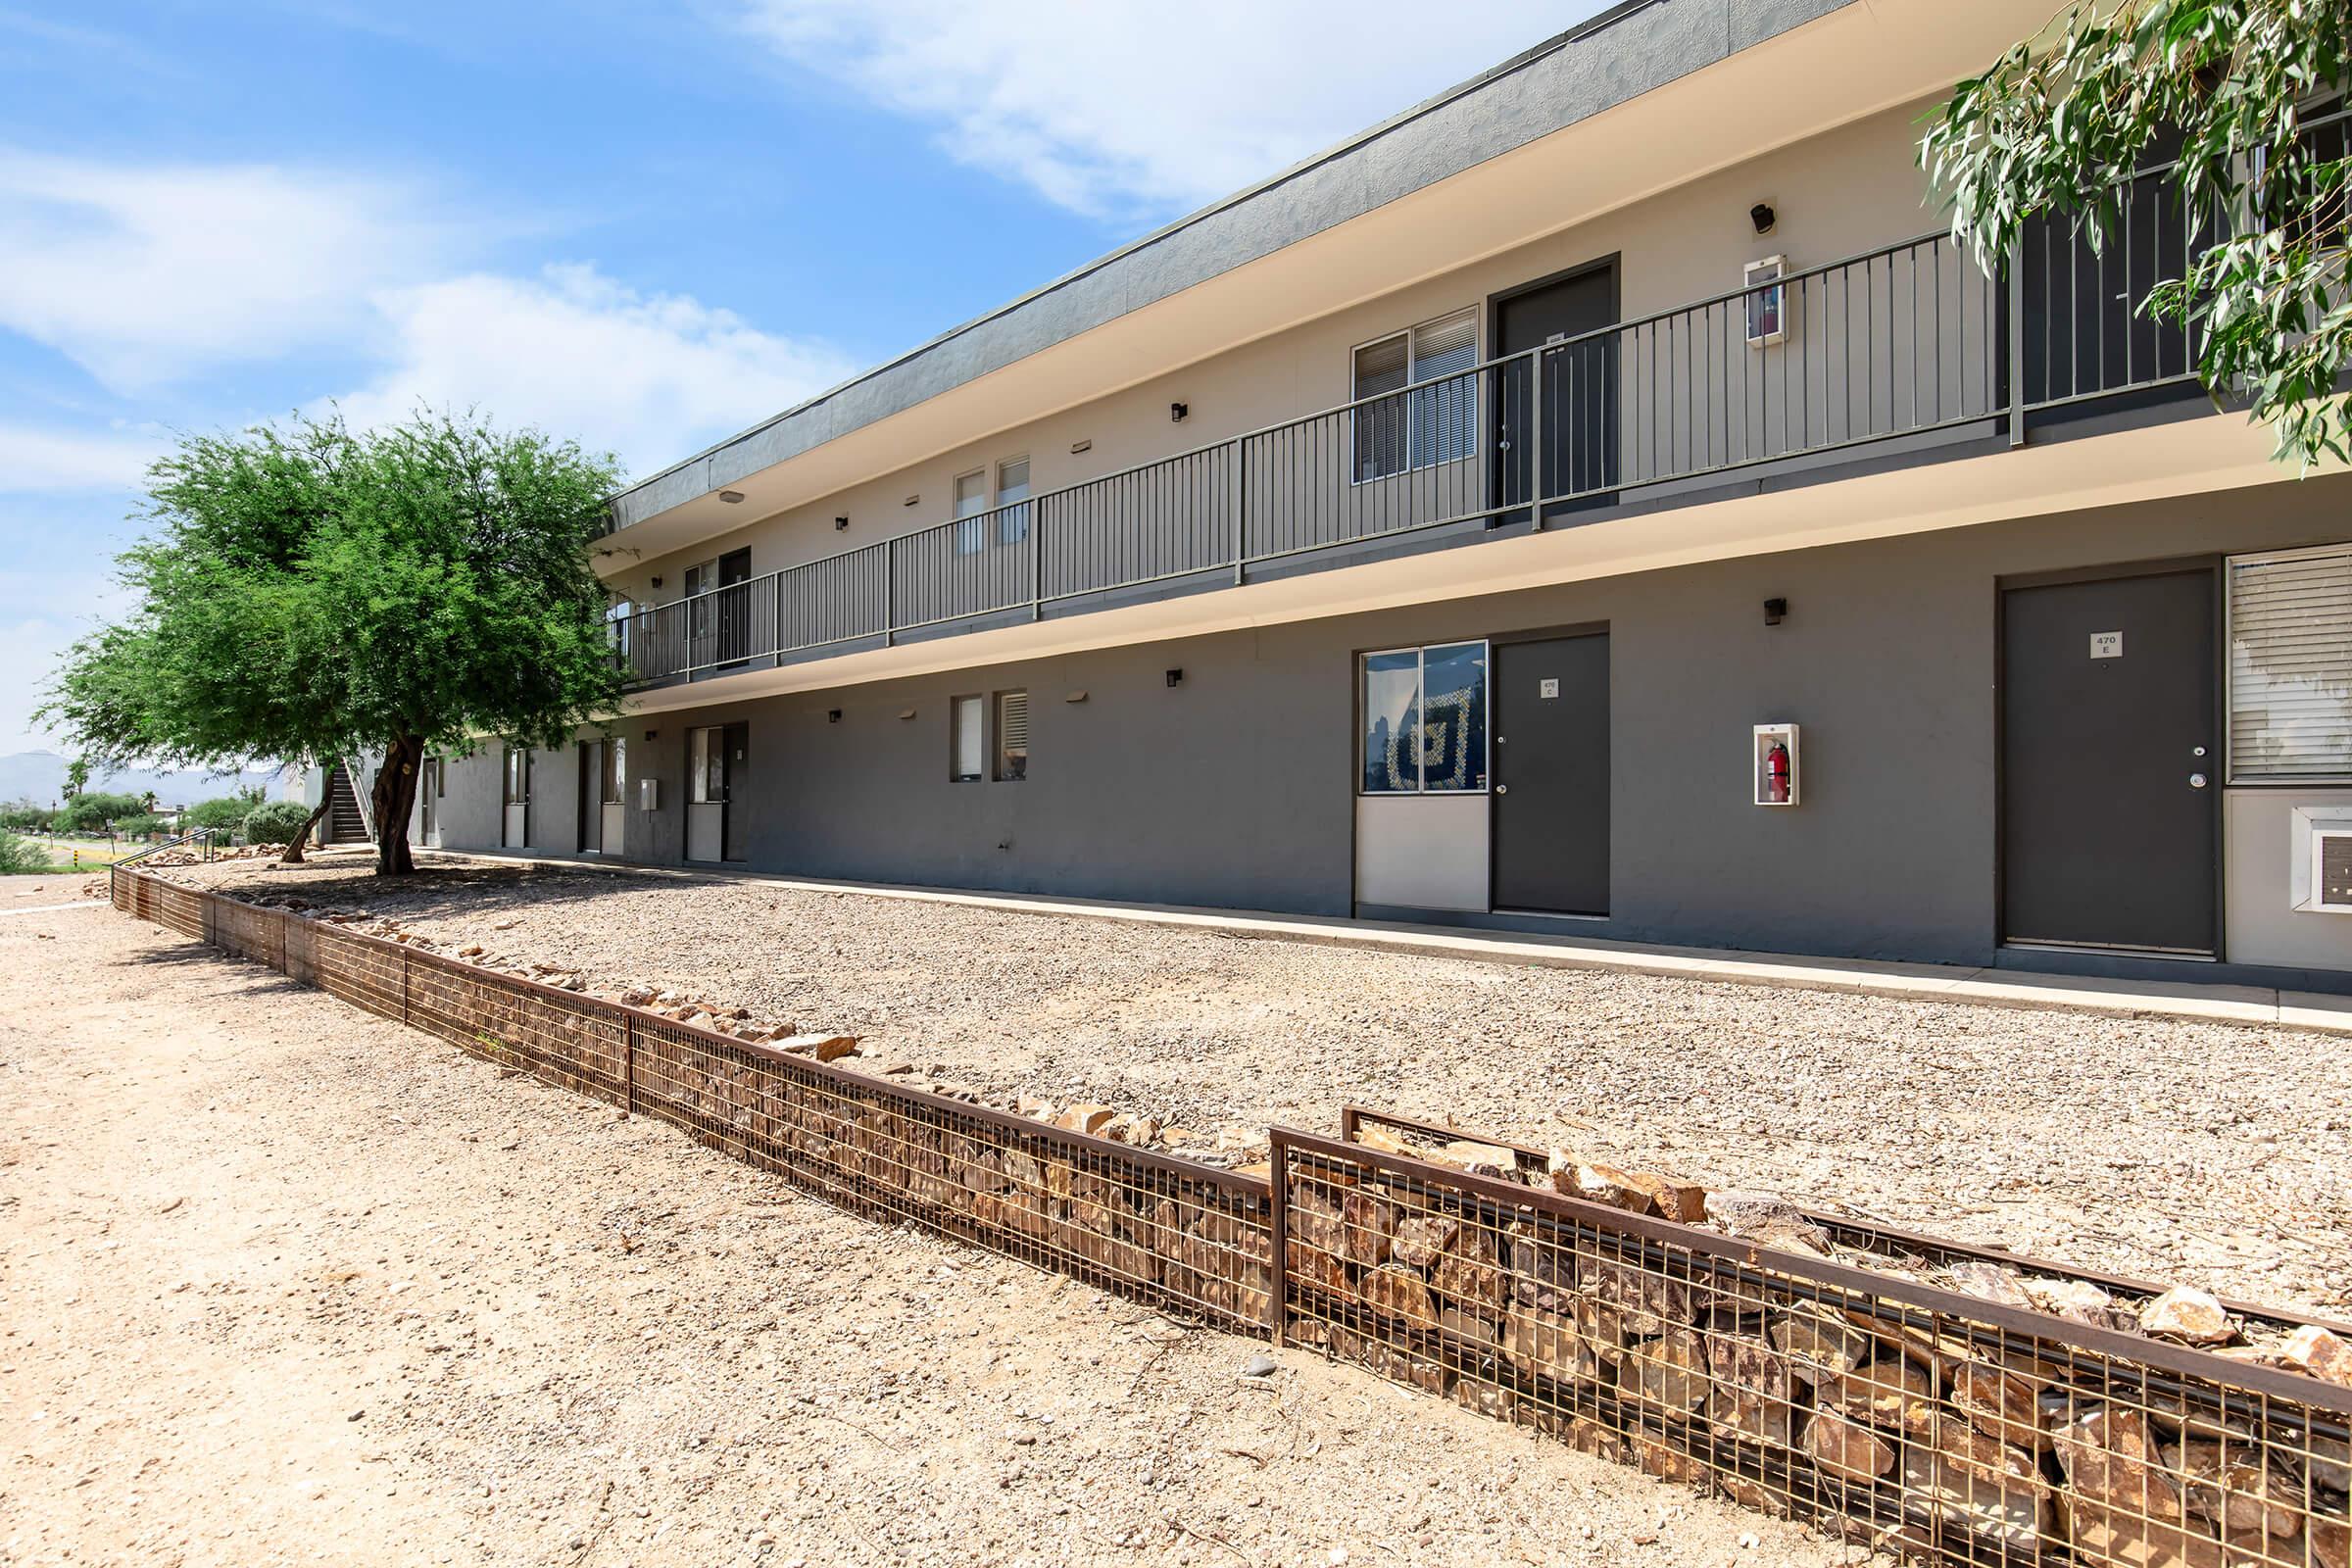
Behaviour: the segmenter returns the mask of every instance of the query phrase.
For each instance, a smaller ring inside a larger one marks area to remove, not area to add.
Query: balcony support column
[[[2013,448],[2024,446],[2026,440],[2025,335],[2025,260],[2022,234],[2010,244],[2006,265],[2007,330],[2005,337],[2006,374],[2008,398],[2008,443]]]

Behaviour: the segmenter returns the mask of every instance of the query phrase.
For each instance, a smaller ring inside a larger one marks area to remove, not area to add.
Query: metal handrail
[[[155,855],[176,848],[191,842],[201,842],[208,850],[212,847],[214,835],[222,830],[211,827],[199,827],[157,843],[110,862],[114,866],[126,866],[140,862]]]
[[[1947,233],[1936,230],[1472,365],[1449,374],[1285,419],[621,617],[626,661],[641,681],[667,680],[849,643],[879,641],[983,616],[1043,615],[1045,605],[1222,571],[1238,584],[1249,566],[1514,514],[1544,527],[1546,508],[1906,436],[1949,430],[2009,415],[2015,441],[2025,410],[2062,401],[2028,397],[2017,350],[2021,305],[2016,255],[2005,266],[2010,291]],[[1361,455],[1362,421],[1380,417],[1374,473],[1349,487],[1418,485],[1435,503],[1325,495],[1315,489]],[[1749,360],[1740,318],[1751,301],[1778,290],[1784,333],[1777,360]],[[1440,394],[1454,401],[1437,414],[1462,450],[1422,461],[1414,410]],[[786,589],[813,583],[818,610],[788,618]],[[1821,318],[1786,330],[1792,303],[1818,294]],[[1513,437],[1535,432],[1523,454],[1495,436],[1507,401]],[[1547,393],[1544,384],[1564,368],[1588,380]],[[1473,471],[1431,482],[1437,465],[1457,460]],[[1898,270],[1907,268],[1908,315],[1895,297]],[[1083,584],[1069,586],[1071,552],[1081,551]],[[1278,499],[1271,509],[1253,502],[1253,480]],[[1006,517],[1024,516],[1017,537],[1004,538]],[[1290,466],[1268,481],[1265,459]],[[1598,435],[1573,421],[1599,418]]]

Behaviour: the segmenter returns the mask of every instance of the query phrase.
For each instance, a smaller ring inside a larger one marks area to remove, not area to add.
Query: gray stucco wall
[[[1605,621],[1612,635],[1612,914],[1573,929],[1591,936],[1981,964],[1995,957],[1995,612],[2001,576],[2341,540],[2352,535],[2352,478],[2334,478],[1773,556],[704,710],[632,722],[628,858],[668,864],[680,859],[686,730],[749,717],[753,760],[745,842],[751,867],[821,876],[1334,914],[1352,908],[1354,654],[1362,650]],[[954,784],[949,777],[949,700],[1016,686],[1031,693],[1032,773],[1021,783]],[[1759,811],[1747,800],[1749,727],[1770,719],[1803,725],[1803,806]],[[460,822],[495,824],[496,771],[452,770],[448,845],[464,845]],[[636,811],[634,777],[662,777],[662,810]],[[568,763],[542,766],[542,802],[567,789]],[[486,812],[455,806],[478,778],[493,803]],[[1789,601],[1784,624],[1766,627],[1760,606],[1770,596]],[[569,850],[570,817],[533,839]]]

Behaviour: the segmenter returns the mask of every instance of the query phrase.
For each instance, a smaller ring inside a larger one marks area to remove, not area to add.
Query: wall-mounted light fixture
[[[664,579],[659,575],[655,575],[650,580],[652,587],[658,589],[662,587]]]
[[[1064,703],[1077,704],[1087,702],[1089,694],[1084,690],[1074,690],[1065,695]]]
[[[746,498],[742,492],[731,490],[723,490],[718,493],[718,498],[721,502],[729,504],[741,504]]]
[[[1172,402],[1169,406],[1170,416],[1172,422],[1181,422],[1189,416],[1190,411],[1188,402]]]
[[[1092,450],[1092,444],[1091,438],[1078,440],[1072,443],[1069,449],[1071,455],[1080,455]]]
[[[1165,686],[1172,688],[1181,685],[1184,679],[1184,670],[1179,667],[1166,669],[1164,674]]]
[[[850,518],[845,515],[837,515],[834,519],[834,524],[836,531],[847,531],[850,525]]]
[[[911,494],[905,498],[902,506],[911,508],[919,504],[920,498],[919,494]]]
[[[1764,603],[1764,615],[1767,626],[1780,624],[1788,612],[1788,601],[1784,598],[1768,598]]]
[[[897,716],[901,721],[911,720],[916,717],[916,710],[912,708],[901,710]]]
[[[839,709],[828,710],[827,723],[837,724],[842,720],[843,710]]]
[[[649,743],[657,740],[659,736],[659,731],[655,729],[649,729],[644,732],[644,740]]]
[[[1750,208],[1749,216],[1756,234],[1763,235],[1771,233],[1777,224],[1777,214],[1772,204],[1760,202]]]

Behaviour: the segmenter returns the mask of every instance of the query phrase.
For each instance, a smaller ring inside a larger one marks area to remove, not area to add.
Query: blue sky
[[[472,406],[612,451],[645,473],[1489,66],[1599,9],[1595,0],[1544,9],[1475,2],[1448,8],[1446,28],[1400,0],[1199,0],[1184,6],[1000,0],[575,0],[569,4],[243,0],[237,5],[0,0],[0,754],[49,744],[28,717],[56,653],[112,608],[111,556],[136,534],[137,475],[174,430],[235,426],[337,401],[355,420],[394,418],[419,402]]]

